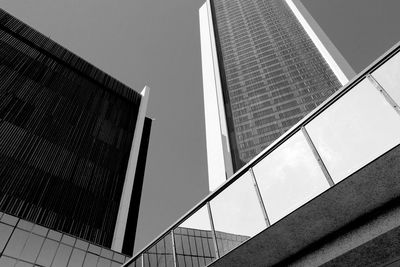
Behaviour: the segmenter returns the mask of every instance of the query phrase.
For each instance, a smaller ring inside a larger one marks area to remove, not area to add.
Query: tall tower
[[[304,14],[304,9],[299,2],[276,0],[208,0],[199,10],[203,79],[204,100],[209,180],[210,191],[212,191],[224,181],[224,177],[228,177],[250,160],[348,81],[355,73],[308,14]]]
[[[151,119],[145,117],[149,91],[147,87],[140,93],[133,90],[0,9],[0,212],[54,231],[58,231],[125,254],[132,254],[148,144],[151,126]],[[8,235],[1,235],[3,239],[7,241]]]

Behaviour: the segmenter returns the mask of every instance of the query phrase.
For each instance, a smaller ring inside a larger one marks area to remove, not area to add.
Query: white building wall
[[[133,187],[137,164],[140,145],[142,137],[144,122],[147,108],[149,93],[149,87],[145,86],[141,93],[142,97],[141,100],[136,124],[129,158],[125,178],[117,219],[115,227],[113,239],[111,248],[115,251],[122,252],[124,238],[128,216]]]
[[[226,120],[218,63],[216,47],[214,36],[214,31],[212,22],[210,2],[208,0],[199,10],[201,48],[203,83],[204,105],[205,114],[206,136],[207,158],[208,169],[209,187],[210,191],[214,191],[217,188],[229,177],[233,174],[232,164]]]

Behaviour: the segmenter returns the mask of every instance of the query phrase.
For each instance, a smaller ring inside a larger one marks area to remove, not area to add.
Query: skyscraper
[[[148,87],[138,93],[0,9],[0,192],[0,211],[5,213],[52,230],[59,231],[126,254],[132,254],[148,145],[152,119],[145,117],[148,98]]]
[[[400,245],[398,237],[400,233],[400,134],[400,46],[399,42],[285,133],[215,190],[169,227],[123,266],[128,267],[142,267],[163,266],[172,267],[213,266],[399,266],[400,260]]]
[[[203,74],[204,101],[210,190],[213,190],[251,159],[285,132],[347,82],[354,74],[351,68],[340,55],[333,45],[326,46],[327,38],[319,38],[323,32],[319,29],[314,31],[316,23],[309,23],[311,17],[304,16],[304,10],[299,2],[275,0],[209,0],[199,9]]]

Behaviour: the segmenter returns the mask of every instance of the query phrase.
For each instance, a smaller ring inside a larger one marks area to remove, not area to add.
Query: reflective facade
[[[319,207],[310,203],[320,195],[327,205],[333,202],[339,206],[348,206],[352,209],[358,208],[350,199],[357,194],[351,191],[358,188],[347,190],[345,203],[331,194],[325,199],[326,194],[334,192],[336,188],[349,189],[340,185],[347,181],[354,182],[350,178],[391,151],[398,151],[400,144],[400,113],[397,93],[400,89],[399,75],[400,43],[396,47],[309,114],[216,190],[208,196],[146,248],[123,266],[135,266],[134,262],[141,262],[149,249],[167,238],[172,238],[173,266],[207,266],[211,260],[214,267],[233,249],[244,243],[248,244],[253,240],[258,240],[261,245],[259,236],[268,231],[274,239],[261,241],[281,245],[287,243],[292,239],[304,244],[308,232],[302,234],[297,240],[294,232],[285,232],[285,228],[296,228],[296,221],[303,221],[309,214],[300,212],[310,206],[318,210],[315,214],[322,224],[330,218],[323,211],[330,208],[325,206]],[[369,188],[373,188],[378,196],[380,192],[390,191],[389,199],[398,201],[400,194],[400,185],[392,182],[384,183],[385,177],[377,177],[376,171],[371,174],[361,173],[357,178],[359,183],[369,183]],[[320,232],[319,222],[308,223],[306,231]],[[361,194],[360,200],[368,205],[376,200]],[[144,262],[143,266],[172,266],[161,262],[150,264]],[[337,217],[331,222],[346,221],[333,211]],[[235,266],[249,266],[245,262],[235,262]],[[398,221],[398,217],[386,218],[382,220]],[[275,232],[282,224],[286,225],[281,232]],[[375,218],[377,214],[375,209],[370,215]],[[324,230],[332,235],[332,228]],[[383,203],[373,203],[375,208]],[[159,257],[164,257],[165,252],[161,252]],[[276,255],[284,252],[275,250]],[[398,156],[390,160],[400,160]],[[398,166],[398,161],[390,163]],[[376,181],[377,187],[370,181]],[[253,250],[258,246],[250,246]],[[246,259],[246,254],[240,259]],[[240,257],[230,257],[235,260]],[[363,214],[362,208],[358,213]],[[290,216],[289,227],[287,223]]]
[[[33,222],[57,231],[61,231],[106,247],[111,247],[123,197],[127,198],[127,208],[132,194],[135,201],[130,204],[131,217],[136,218],[138,214],[143,175],[151,124],[151,120],[144,128],[143,102],[144,96],[124,85],[0,9],[0,187],[0,211],[10,214],[22,219]],[[133,239],[136,229],[136,220],[130,219],[131,223],[124,229]],[[133,253],[133,243],[125,246],[124,253]],[[128,180],[136,179],[136,186],[126,187]],[[141,138],[144,130],[147,136]],[[135,174],[136,166],[139,171]]]
[[[206,115],[206,127],[220,127],[215,133],[207,135],[207,142],[216,142],[209,139],[222,138],[223,162],[228,165],[232,164],[235,172],[341,87],[348,79],[338,66],[310,27],[305,27],[301,22],[306,23],[299,13],[292,1],[270,0],[255,1],[251,0],[211,0],[206,2],[207,12],[200,11],[201,32],[208,31],[212,44],[209,52],[207,52],[207,34],[202,33],[203,91],[221,91],[217,97],[218,111],[220,115],[219,126],[211,126],[213,118],[207,115],[209,103],[205,103]],[[212,97],[209,92],[204,92],[206,101],[210,102]],[[206,81],[211,79],[220,84],[214,87]],[[209,73],[211,68],[219,73],[213,76]],[[208,26],[201,21],[208,15]],[[208,156],[213,157],[215,151],[209,151]],[[226,170],[228,178],[232,173]],[[211,143],[206,149],[211,150]],[[206,60],[209,56],[214,60]],[[333,62],[334,68],[328,63]],[[227,155],[231,158],[229,162]]]
[[[69,267],[87,267],[91,266],[102,267],[114,267],[121,266],[128,258],[124,255],[96,245],[61,232],[52,230],[47,228],[15,217],[8,214],[4,214],[0,212],[0,266],[5,267],[18,266]]]

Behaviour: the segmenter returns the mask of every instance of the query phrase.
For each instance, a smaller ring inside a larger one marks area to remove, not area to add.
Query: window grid
[[[95,266],[101,267],[106,266],[114,267],[122,265],[128,258],[128,257],[108,249],[97,246],[63,233],[54,231],[33,223],[26,221],[5,213],[1,213],[0,216],[0,247],[0,261],[17,263],[34,264],[51,267],[60,266],[84,266],[84,263],[90,259],[95,260]],[[76,258],[79,252],[81,257],[80,265],[76,265],[80,261]]]

